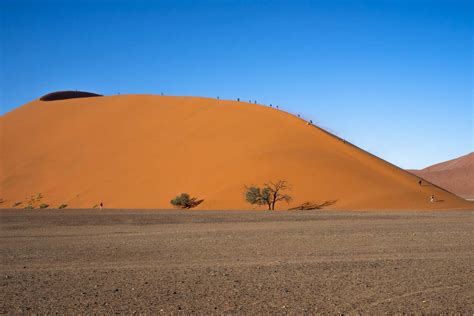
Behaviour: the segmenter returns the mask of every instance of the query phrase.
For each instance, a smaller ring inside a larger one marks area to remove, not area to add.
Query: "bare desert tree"
[[[251,204],[262,205],[267,205],[269,210],[275,210],[275,204],[280,201],[284,201],[288,203],[293,199],[290,195],[284,193],[284,191],[290,190],[291,188],[288,183],[284,180],[279,180],[275,182],[269,182],[264,184],[263,189],[255,186],[245,187],[245,193],[246,201]]]
[[[283,201],[287,202],[288,204],[292,199],[291,195],[285,194],[283,192],[291,189],[290,185],[284,180],[279,180],[274,183],[273,182],[265,183],[264,185],[264,189],[268,189],[269,190],[271,205],[271,210],[274,210],[276,202]]]

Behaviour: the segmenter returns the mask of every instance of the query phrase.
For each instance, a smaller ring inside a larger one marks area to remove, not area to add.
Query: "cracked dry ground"
[[[473,212],[415,212],[411,213],[303,211],[291,212],[209,211],[79,210],[1,210],[0,215],[1,258],[0,313],[70,313],[74,312],[97,313],[127,313],[140,312],[174,314],[207,313],[273,314],[387,312],[458,313],[474,313],[474,269],[472,264],[474,235]]]

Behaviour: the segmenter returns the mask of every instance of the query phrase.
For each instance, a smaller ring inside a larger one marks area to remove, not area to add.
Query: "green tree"
[[[253,186],[249,187],[246,187],[245,197],[247,202],[253,205],[266,205],[268,206],[268,210],[271,210],[270,192],[269,192],[268,188],[261,188]]]
[[[275,210],[275,204],[280,201],[284,201],[288,203],[292,200],[291,196],[282,192],[291,189],[287,181],[283,180],[277,180],[279,181],[265,183],[262,188],[254,186],[249,187],[245,187],[245,197],[247,202],[253,205],[267,205],[269,210]]]

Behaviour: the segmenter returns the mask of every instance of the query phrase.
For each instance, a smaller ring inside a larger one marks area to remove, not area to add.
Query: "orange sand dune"
[[[409,170],[414,174],[421,177],[462,197],[474,199],[474,152],[457,158],[430,166],[421,170]]]
[[[369,154],[287,113],[273,108],[241,102],[189,97],[169,97],[142,95],[106,96],[45,102],[34,101],[0,117],[1,143],[0,197],[5,200],[1,207],[9,207],[15,202],[40,192],[44,197],[42,201],[56,207],[64,202],[70,207],[89,208],[100,202],[111,208],[170,208],[170,199],[184,191],[203,199],[200,209],[246,209],[257,208],[245,202],[243,193],[244,185],[259,184],[269,180],[284,179],[291,183],[294,200],[290,205],[278,204],[279,209],[294,207],[305,202],[338,201],[327,208],[347,210],[382,210],[472,208],[472,204],[434,186],[419,187],[417,177]],[[429,203],[430,194],[435,195],[439,202]]]

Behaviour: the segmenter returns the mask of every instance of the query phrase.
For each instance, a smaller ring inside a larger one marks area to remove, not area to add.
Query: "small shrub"
[[[25,207],[24,208],[24,209],[28,209],[29,210],[34,209],[34,206],[30,204]]]
[[[94,209],[99,207],[99,204],[96,204],[94,205],[93,206]]]
[[[63,209],[67,207],[67,204],[62,204],[57,208],[59,209]]]
[[[40,201],[43,197],[44,196],[40,193],[38,193],[38,194],[30,196],[27,200],[27,203],[30,205],[32,205],[36,203],[40,202]]]
[[[12,206],[12,208],[14,208],[22,204],[21,200],[20,202],[15,202]]]
[[[40,209],[44,209],[49,207],[49,204],[43,203],[40,205]]]
[[[199,200],[195,197],[191,198],[189,194],[187,193],[181,193],[181,194],[177,196],[169,202],[174,206],[177,207],[184,209],[189,209],[195,207],[203,202],[203,199]]]

